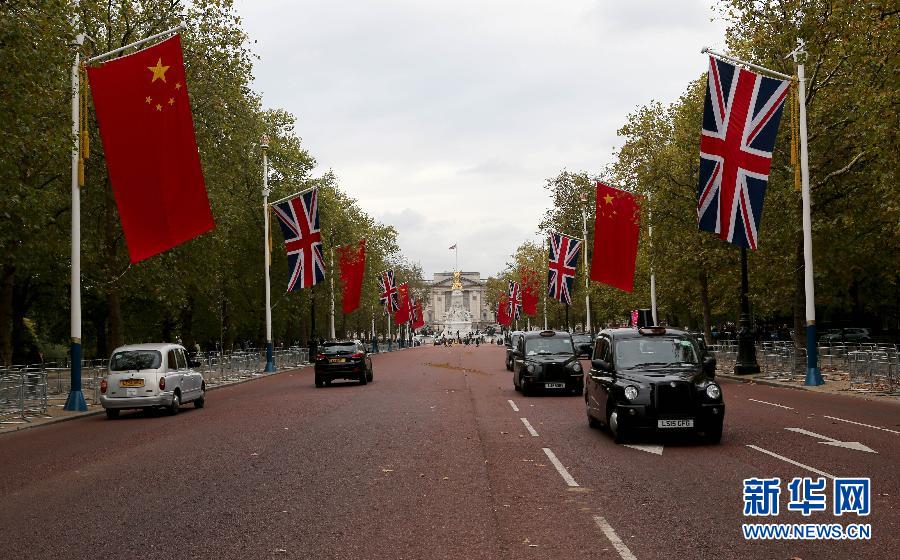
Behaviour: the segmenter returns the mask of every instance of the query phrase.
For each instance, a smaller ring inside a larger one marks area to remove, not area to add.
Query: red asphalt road
[[[587,427],[582,396],[523,397],[512,389],[511,374],[504,369],[502,347],[420,347],[374,357],[375,383],[314,389],[311,369],[298,370],[211,392],[202,411],[187,406],[175,417],[128,414],[113,422],[98,416],[0,436],[0,558],[230,558],[428,559],[527,558],[567,559],[676,558],[895,558],[899,531],[900,404],[722,381],[727,407],[725,433],[721,445],[705,445],[686,439],[639,442],[665,445],[661,455],[614,444],[609,435]],[[786,512],[787,480],[817,474],[746,446],[751,444],[834,476],[872,477],[872,514],[865,518]],[[740,531],[742,522],[823,523],[872,523],[872,541],[744,541]],[[782,478],[781,515],[776,518],[743,518],[742,480],[753,476]],[[786,430],[791,427],[869,446],[878,454],[820,444],[818,438]],[[550,449],[578,485],[569,487],[542,449]],[[887,431],[831,419],[824,415],[893,430]],[[520,418],[526,418],[539,436],[530,435]],[[600,517],[609,524],[605,532],[596,522]],[[618,550],[609,537],[623,541]]]

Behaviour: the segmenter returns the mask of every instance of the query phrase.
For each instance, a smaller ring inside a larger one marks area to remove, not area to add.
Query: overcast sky
[[[265,106],[285,108],[298,118],[297,132],[318,163],[316,175],[332,168],[344,189],[371,215],[396,227],[403,255],[423,266],[426,275],[454,268],[452,244],[459,243],[460,268],[487,276],[502,270],[518,244],[535,237],[536,225],[550,202],[544,183],[562,170],[598,172],[611,161],[614,148],[622,143],[616,132],[632,110],[655,99],[670,104],[708,67],[701,47],[724,47],[724,24],[710,8],[712,0],[567,0],[563,1],[493,0],[443,2],[390,0],[370,1],[238,0],[237,7],[259,60],[254,67],[255,83]]]

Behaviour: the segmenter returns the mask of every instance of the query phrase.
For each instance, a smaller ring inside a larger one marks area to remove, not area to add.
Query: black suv
[[[714,357],[704,357],[694,335],[681,331],[657,326],[638,329],[627,328],[604,330],[598,335],[594,348],[591,370],[586,379],[585,399],[588,422],[594,428],[606,426],[613,434],[617,443],[621,443],[637,432],[675,432],[690,430],[703,433],[709,442],[718,443],[721,439],[725,407],[720,386],[713,381],[716,363]]]
[[[525,333],[521,331],[513,331],[505,338],[506,354],[505,362],[507,370],[511,371],[513,370],[514,352],[519,340]]]
[[[316,388],[331,384],[334,379],[346,379],[358,381],[362,386],[373,380],[372,361],[365,347],[359,340],[354,341],[326,341],[319,346],[319,353],[315,358],[314,371]]]
[[[539,389],[561,389],[576,393],[583,392],[583,373],[581,365],[575,353],[571,335],[564,331],[547,330],[536,332],[525,332],[519,337],[513,355],[514,388],[527,396],[533,391]]]

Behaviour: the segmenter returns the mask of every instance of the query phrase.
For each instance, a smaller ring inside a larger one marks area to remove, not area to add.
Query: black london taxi
[[[336,379],[346,379],[358,381],[360,385],[364,385],[373,380],[373,372],[371,358],[364,344],[357,340],[347,340],[343,341],[326,341],[319,346],[319,353],[314,360],[315,387],[322,387],[329,384]]]
[[[514,388],[527,396],[533,392],[542,389],[558,389],[578,394],[583,392],[583,371],[574,349],[571,335],[564,331],[546,330],[522,333],[515,348],[513,368],[514,376],[513,380]]]
[[[523,331],[511,331],[505,340],[506,352],[505,362],[507,370],[512,371],[513,367],[515,350],[520,339],[524,333]]]
[[[638,329],[628,328],[603,330],[596,339],[590,372],[585,378],[585,396],[587,417],[590,426],[596,428],[607,427],[619,444],[638,433],[693,431],[704,435],[707,442],[718,443],[721,439],[725,408],[721,388],[714,381],[716,358],[703,356],[694,336],[686,332],[662,327],[647,327]]]

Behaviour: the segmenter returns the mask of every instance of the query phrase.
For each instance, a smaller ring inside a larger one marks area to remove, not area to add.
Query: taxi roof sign
[[[649,327],[643,327],[638,329],[638,332],[643,335],[662,335],[666,334],[666,328],[659,326],[651,326]]]

